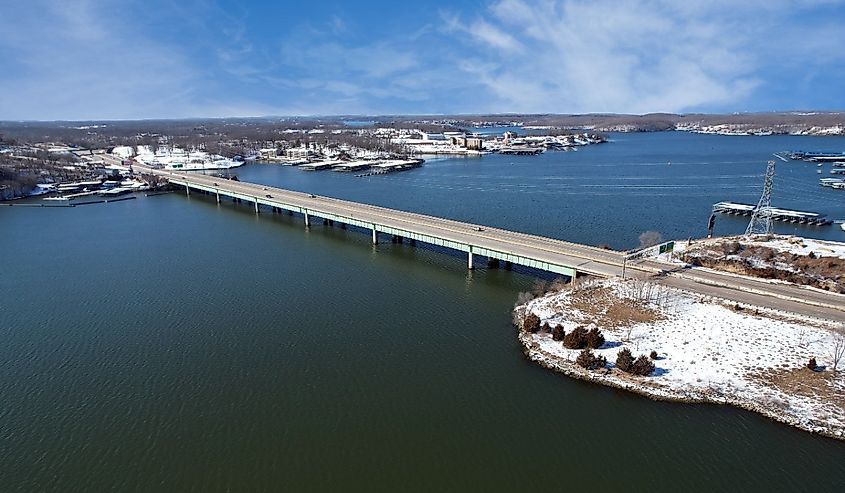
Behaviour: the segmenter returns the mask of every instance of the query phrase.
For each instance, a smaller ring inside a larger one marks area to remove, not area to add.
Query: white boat
[[[844,231],[845,231],[845,222],[844,222],[840,224],[840,228]]]

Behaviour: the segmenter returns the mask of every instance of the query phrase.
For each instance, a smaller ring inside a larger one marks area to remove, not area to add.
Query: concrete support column
[[[577,271],[573,271],[573,275],[570,280],[570,284],[575,284],[577,277]]]
[[[188,185],[186,183],[185,187],[186,185],[186,195],[189,196],[190,196],[190,189]]]
[[[216,200],[217,204],[220,204],[221,202],[219,191],[217,191],[216,194]]]
[[[373,226],[372,231],[372,243],[375,245],[379,244],[378,243],[378,234],[376,229],[375,226]]]
[[[304,214],[304,222],[306,227],[310,227],[310,221],[308,212],[305,209]]]
[[[468,253],[468,269],[470,270],[474,270],[473,253],[471,249],[470,249]]]
[[[254,203],[255,209],[255,213],[258,214],[259,214],[259,204],[256,198]]]

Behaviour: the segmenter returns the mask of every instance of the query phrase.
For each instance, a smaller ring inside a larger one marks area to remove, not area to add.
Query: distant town
[[[551,151],[576,151],[579,147],[607,142],[607,132],[677,131],[738,136],[795,135],[845,135],[845,114],[832,112],[792,112],[719,115],[493,115],[425,117],[403,116],[357,116],[125,121],[105,122],[0,122],[0,201],[55,192],[119,194],[139,189],[145,184],[130,180],[128,164],[132,162],[171,170],[194,171],[230,170],[250,161],[296,166],[308,171],[325,170],[356,172],[366,176],[406,170],[422,165],[427,157],[441,155],[475,157],[491,153],[533,155]]]
[[[481,127],[465,130],[443,123],[418,122],[416,126],[378,126],[369,121],[365,127],[356,122],[333,121],[285,122],[213,122],[181,127],[179,122],[161,122],[158,130],[128,132],[126,122],[70,126],[61,124],[10,124],[0,135],[0,201],[59,192],[61,200],[89,195],[119,195],[150,186],[132,178],[131,163],[177,171],[228,171],[250,161],[296,166],[305,171],[330,170],[342,172],[361,172],[370,175],[408,170],[423,165],[425,157],[441,155],[475,157],[491,153],[535,155],[548,151],[575,151],[579,147],[607,142],[606,136],[595,132],[576,132],[551,128],[507,130],[499,133],[479,132]],[[145,127],[147,122],[136,122]]]

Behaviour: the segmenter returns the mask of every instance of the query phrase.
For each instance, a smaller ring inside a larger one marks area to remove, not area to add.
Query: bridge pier
[[[184,186],[187,197],[197,194],[215,195],[215,201],[220,205],[223,199],[232,200],[235,204],[248,205],[251,192],[255,214],[267,212],[260,209],[263,202],[273,214],[286,212],[293,217],[297,212],[302,213],[306,230],[310,230],[312,214],[316,213],[318,220],[327,219],[330,226],[337,220],[339,228],[349,229],[350,225],[360,228],[370,228],[372,245],[379,245],[379,234],[390,235],[395,244],[404,244],[406,233],[409,246],[413,246],[420,241],[467,253],[467,268],[472,271],[475,266],[475,247],[471,244],[476,236],[466,231],[479,230],[477,226],[431,217],[408,214],[398,211],[326,198],[313,202],[291,196],[290,203],[282,197],[263,199],[262,185],[245,183],[238,185],[224,181],[214,183],[214,178],[201,176],[185,178],[170,174],[174,187]],[[563,276],[570,273],[570,282],[576,282],[585,275],[614,276],[620,266],[625,271],[625,255],[620,252],[601,251],[587,246],[571,245],[545,238],[528,235],[517,237],[506,231],[493,231],[485,235],[485,246],[478,246],[482,261],[491,268],[511,269],[514,265],[523,265],[556,273]],[[575,264],[587,271],[575,273],[572,257],[586,259]],[[349,212],[339,214],[333,206]],[[166,175],[151,169],[152,174]],[[316,212],[307,209],[312,203]],[[549,243],[557,247],[550,250]]]

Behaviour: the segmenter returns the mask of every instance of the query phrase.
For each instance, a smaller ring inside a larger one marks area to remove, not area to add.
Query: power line
[[[772,222],[771,199],[775,169],[775,162],[771,159],[768,163],[764,180],[764,184],[763,191],[757,206],[755,208],[745,234],[747,236],[758,234],[768,235],[772,234]]]

